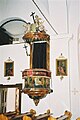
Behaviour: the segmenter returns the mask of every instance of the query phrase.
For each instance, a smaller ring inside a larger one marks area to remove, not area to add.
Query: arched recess
[[[16,17],[9,17],[11,18],[4,19],[4,20],[0,22],[0,45],[10,44],[23,42],[22,37],[24,34],[26,30],[26,26],[27,22],[24,20],[20,18]]]

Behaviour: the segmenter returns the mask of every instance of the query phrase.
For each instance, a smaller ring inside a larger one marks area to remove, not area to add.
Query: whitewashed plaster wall
[[[9,88],[7,94],[7,106],[6,110],[7,112],[12,111],[16,110],[15,109],[15,94],[16,88]],[[10,97],[11,95],[11,99],[10,101]]]
[[[70,1],[69,8],[69,32],[73,34],[73,40],[71,40],[70,45],[70,73],[71,89],[71,110],[73,114],[73,118],[77,118],[77,116],[80,116],[79,114],[80,110],[80,87],[79,88],[80,84],[79,73],[80,71],[78,71],[79,64],[78,63],[78,29],[80,22],[80,8],[79,10],[80,5],[80,1],[78,0],[76,1]]]
[[[60,36],[60,35],[55,37],[51,37],[51,49],[50,54],[51,52],[50,61],[51,65],[52,77],[52,84],[54,92],[53,95],[55,97],[50,96],[53,97],[49,100],[52,102],[49,102],[54,104],[52,105],[51,103],[51,107],[53,110],[51,111],[56,111],[53,113],[59,116],[59,114],[63,113],[65,110],[69,110],[69,112],[71,107],[70,100],[71,102],[70,97],[70,79],[69,76],[70,78],[69,74],[70,74],[69,68],[70,70],[69,61],[70,63],[69,58],[69,41],[71,38],[72,40],[71,35],[63,36],[64,35]],[[65,58],[67,58],[68,65],[66,66],[68,67],[67,72],[67,76],[64,76],[64,77],[61,81],[60,76],[56,76],[56,60],[61,54],[62,53]]]
[[[72,1],[68,0],[67,3],[68,1],[67,5],[68,3],[67,18],[67,28],[66,26],[67,30],[66,28],[67,33],[71,34],[72,36],[72,38],[69,42],[69,54],[68,52],[69,56],[68,55],[69,59],[69,73],[70,89],[70,109],[73,115],[72,116],[72,120],[74,119],[75,120],[79,116],[80,109],[79,104],[80,106],[80,83],[79,74],[80,72],[78,68],[80,67],[78,63],[78,56],[79,58],[78,53],[78,35],[80,31],[78,31],[78,30],[80,23],[80,2],[79,0],[75,1],[77,0]],[[58,10],[57,15],[57,17],[56,17],[57,21],[57,26],[58,24],[63,26],[63,24],[62,24],[63,22],[59,22],[60,18],[59,20],[60,16],[58,19],[58,15],[60,15],[60,13]],[[61,46],[61,41],[60,43],[58,42]],[[55,11],[55,16],[56,16],[56,12]],[[56,9],[60,10],[58,8]],[[59,51],[55,52],[58,53],[58,52]],[[63,49],[63,44],[62,47]]]
[[[12,45],[6,46],[8,45],[2,46],[0,48],[1,48],[2,58],[1,64],[2,68],[1,75],[1,82],[5,84],[9,84],[9,81],[7,81],[7,77],[4,77],[4,62],[9,59],[10,56],[10,59],[14,61],[14,71],[15,69],[14,73],[14,77],[11,77],[10,83],[12,84],[13,83],[22,83],[22,79],[21,81],[22,76],[22,72],[20,71],[22,71],[26,68],[30,68],[28,67],[29,65],[29,59],[26,54],[24,47],[23,49],[24,45],[22,44],[18,44],[16,45]]]
[[[80,11],[79,6],[80,8],[80,4],[79,0],[75,0],[73,1],[67,0],[68,4],[68,9],[66,9],[66,0],[56,0],[58,1],[49,0],[47,1],[49,5],[48,6],[48,11],[46,10],[46,6],[44,6],[43,2],[38,0],[36,0],[36,1],[41,9],[50,21],[58,33],[60,35],[55,35],[55,33],[51,28],[37,9],[33,3],[29,0],[1,0],[0,3],[0,21],[1,21],[9,17],[18,17],[22,18],[28,22],[33,21],[30,17],[31,12],[35,12],[45,21],[45,25],[47,29],[47,34],[48,32],[51,36],[50,61],[50,68],[52,72],[52,86],[51,86],[54,92],[49,95],[45,98],[41,100],[38,106],[36,107],[32,101],[27,95],[22,94],[22,105],[21,103],[22,112],[28,111],[32,108],[36,110],[38,112],[36,113],[41,113],[45,112],[48,108],[52,110],[50,111],[53,112],[53,116],[58,116],[64,113],[65,110],[67,109],[71,111],[73,115],[72,116],[72,120],[74,120],[78,117],[80,116],[80,89],[79,85],[80,81],[79,79],[78,62],[78,51],[77,36],[78,28],[80,21],[80,14],[79,16]],[[0,49],[0,53],[1,57],[0,60],[1,66],[0,72],[1,77],[1,81],[0,83],[8,84],[17,83],[22,83],[24,84],[22,79],[21,72],[23,70],[28,67],[29,69],[29,61],[29,57],[27,57],[24,49],[23,48],[23,44],[16,44],[18,45],[1,46]],[[63,80],[61,81],[59,77],[56,76],[56,64],[55,62],[56,58],[62,53],[67,59],[68,57],[68,76],[65,76]],[[8,59],[9,56],[14,62],[15,60],[14,67],[15,73],[13,78],[12,76],[10,81],[7,81],[7,79],[4,75],[4,61]],[[76,90],[75,92],[73,91]]]

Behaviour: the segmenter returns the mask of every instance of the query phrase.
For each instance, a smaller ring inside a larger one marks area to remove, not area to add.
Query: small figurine
[[[32,16],[33,20],[34,23],[27,23],[26,26],[24,26],[26,29],[25,33],[31,32],[35,33],[33,32],[46,32],[45,27],[43,25],[44,21],[42,21],[42,19],[37,15],[34,16],[35,12],[34,13],[32,12],[33,13],[29,16]]]

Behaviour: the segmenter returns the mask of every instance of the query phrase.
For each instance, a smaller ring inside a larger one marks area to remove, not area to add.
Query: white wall
[[[64,112],[66,110],[70,110],[70,86],[69,71],[69,47],[68,43],[71,38],[71,36],[69,35],[65,36],[59,36],[51,37],[51,49],[50,53],[52,53],[50,59],[51,57],[50,61],[51,65],[52,77],[52,85],[54,92],[52,97],[51,95],[50,104],[51,102],[50,106],[52,109],[52,111],[56,111],[54,113],[54,115],[58,115],[58,116]],[[61,54],[61,52],[66,59],[67,57],[68,66],[67,64],[68,70],[68,74],[69,75],[65,76],[64,77],[61,81],[60,76],[56,76],[56,60]],[[53,106],[52,104],[53,102]]]
[[[78,29],[80,22],[80,14],[79,16],[80,11],[79,6],[80,8],[80,2],[79,0],[75,0],[71,1],[72,0],[67,0],[67,2],[68,8],[66,5],[66,0],[55,0],[57,1],[50,0],[46,1],[50,4],[48,6],[44,7],[44,4],[38,0],[36,0],[37,3],[43,12],[46,17],[48,18],[52,25],[58,33],[58,35],[55,35],[55,33],[48,24],[35,6],[30,0],[19,0],[21,1],[15,0],[1,0],[0,3],[0,17],[1,15],[0,20],[1,21],[9,17],[19,17],[24,19],[28,22],[32,22],[32,18],[30,16],[31,12],[35,12],[45,21],[45,25],[47,29],[47,33],[49,33],[51,37],[50,60],[50,68],[52,72],[52,87],[54,92],[49,95],[45,98],[41,100],[38,106],[36,107],[31,99],[26,95],[22,94],[22,105],[21,103],[22,112],[24,112],[28,111],[32,108],[36,110],[38,112],[36,113],[41,113],[45,112],[48,108],[52,110],[50,111],[53,112],[53,116],[59,116],[64,113],[66,109],[70,110],[72,113],[72,120],[74,120],[78,117],[80,116],[80,94],[79,96],[80,90],[79,84],[80,82],[79,78],[78,63],[78,43],[77,45],[78,40],[77,37],[78,33]],[[24,67],[29,68],[29,57],[27,57],[25,51],[23,47],[25,45],[21,44],[16,44],[18,45],[13,45],[1,46],[0,49],[0,56],[1,54],[0,61],[1,65],[0,74],[1,75],[0,79],[1,79],[0,83],[8,84],[23,83],[24,83],[24,79],[23,81],[22,78],[21,71],[25,69],[26,68]],[[65,76],[61,82],[60,77],[57,77],[55,71],[56,73],[56,64],[55,62],[56,58],[62,53],[68,60],[68,76]],[[14,71],[15,69],[14,77],[11,77],[10,81],[7,81],[7,77],[4,77],[4,61],[8,59],[9,56],[14,62]],[[72,92],[76,89],[76,93]],[[48,11],[47,12],[46,7],[48,7]]]
[[[6,111],[8,112],[11,111],[15,111],[15,94],[16,88],[8,88],[7,97],[7,107]]]
[[[7,81],[7,77],[4,77],[4,63],[7,59],[8,61],[9,56],[10,58],[10,59],[14,61],[14,77],[11,77],[10,83],[22,83],[23,82],[22,77],[22,72],[20,71],[22,71],[26,68],[28,68],[29,64],[29,57],[27,57],[25,50],[23,47],[24,47],[24,44],[18,44],[16,45],[12,45],[6,46],[8,45],[2,46],[0,47],[2,55],[2,59],[1,64],[2,68],[1,75],[1,83],[8,84],[9,84],[9,81]]]
[[[73,114],[73,118],[78,118],[76,117],[80,116],[80,106],[79,108],[80,104],[80,96],[79,94],[80,90],[79,83],[80,85],[79,73],[80,71],[78,71],[78,27],[80,23],[80,16],[79,12],[80,14],[80,8],[79,10],[80,5],[80,1],[76,0],[78,1],[75,0],[73,1],[69,1],[69,32],[73,34],[73,40],[70,41],[70,72],[71,88],[71,110]],[[76,92],[72,92],[75,90],[76,90]]]

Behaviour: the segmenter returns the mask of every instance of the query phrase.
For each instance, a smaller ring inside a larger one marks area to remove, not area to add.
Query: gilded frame
[[[57,58],[59,59],[56,59],[56,76],[67,76],[67,59],[63,58],[65,59],[61,58]]]
[[[9,58],[8,60],[4,62],[4,77],[10,76],[14,76],[14,61],[13,61]]]

